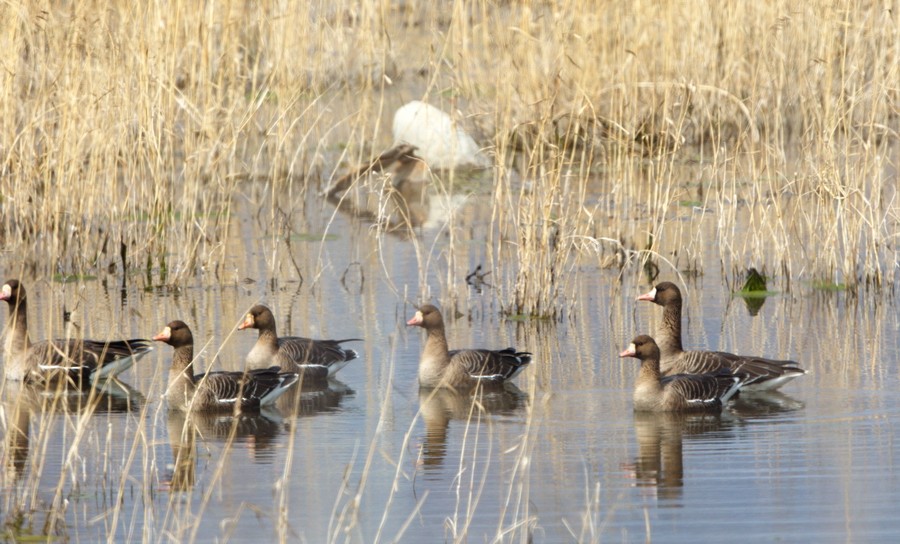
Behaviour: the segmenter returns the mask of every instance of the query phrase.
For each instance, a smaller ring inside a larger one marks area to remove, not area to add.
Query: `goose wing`
[[[279,342],[279,349],[293,360],[299,364],[313,364],[327,366],[339,362],[346,362],[358,357],[358,353],[354,350],[341,347],[340,343],[356,339],[338,340],[316,340],[298,337],[280,337]]]
[[[55,339],[36,343],[31,346],[28,353],[28,363],[31,368],[36,369],[34,378],[38,381],[58,383],[61,379],[76,387],[85,387],[98,377],[107,377],[114,376],[128,369],[136,359],[150,351],[152,347],[149,340],[139,339],[104,342],[93,340],[67,339]]]
[[[531,354],[527,352],[518,352],[513,348],[508,348],[501,350],[473,349],[456,350],[450,351],[449,355],[452,363],[463,365],[471,376],[476,379],[495,381],[504,381],[513,378],[525,368],[531,361]]]
[[[80,352],[96,360],[96,368],[93,379],[114,377],[129,369],[135,362],[153,349],[152,341],[145,339],[131,339],[106,342],[94,340],[84,340],[80,342]]]
[[[227,371],[210,372],[205,374],[195,375],[193,378],[198,387],[198,392],[208,399],[203,402],[206,408],[233,409],[235,404],[239,404],[242,409],[254,409],[271,403],[282,393],[297,381],[298,377],[297,373],[280,373],[280,367],[275,366],[265,369],[258,369],[245,372]]]
[[[688,407],[717,409],[730,399],[737,391],[741,384],[742,378],[726,371],[713,374],[681,374],[664,377],[660,381],[667,394],[677,396],[683,399]]]
[[[766,358],[755,356],[744,356],[727,352],[718,351],[714,353],[731,361],[744,360],[751,360],[773,366],[784,367],[791,367],[799,369],[799,364],[797,361],[789,360],[781,360]]]
[[[278,339],[279,349],[279,356],[283,356],[301,366],[314,366],[326,368],[328,377],[333,375],[350,361],[358,357],[358,353],[354,350],[342,347],[340,343],[359,340],[357,339],[331,340],[316,340],[299,337],[282,337]]]
[[[742,356],[725,352],[714,352],[719,356],[728,361],[729,367],[733,373],[746,375],[747,379],[742,387],[752,389],[776,389],[788,381],[807,373],[796,361],[788,360],[777,360],[754,356]]]
[[[704,374],[717,373],[723,370],[730,368],[730,363],[728,359],[714,352],[706,351],[683,351],[675,357],[661,361],[661,370],[664,375],[691,374]]]
[[[716,373],[726,370],[746,377],[742,386],[746,388],[771,389],[779,387],[789,380],[806,373],[795,361],[766,359],[761,357],[741,356],[725,352],[697,351],[686,351],[674,358],[661,362],[661,369],[664,375],[687,374],[703,374]]]

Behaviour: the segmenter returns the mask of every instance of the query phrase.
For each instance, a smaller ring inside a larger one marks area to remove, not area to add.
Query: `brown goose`
[[[476,349],[448,350],[448,346],[442,316],[439,309],[429,303],[420,307],[414,316],[406,324],[410,326],[420,326],[426,330],[427,337],[420,361],[418,374],[420,387],[447,387],[457,389],[468,389],[479,383],[488,384],[500,384],[515,377],[519,373],[531,362],[531,354],[527,352],[518,352],[513,348],[498,350]]]
[[[151,341],[144,339],[106,341],[70,338],[49,340],[33,343],[29,339],[27,328],[27,300],[25,288],[18,280],[10,280],[0,288],[0,300],[5,300],[9,306],[9,315],[3,341],[6,377],[11,380],[84,389],[102,380],[114,377],[128,369],[141,357],[152,350]]]
[[[719,412],[723,406],[739,389],[743,378],[723,369],[716,373],[706,374],[678,374],[662,377],[660,370],[660,349],[650,336],[642,335],[635,338],[627,349],[621,353],[619,357],[633,357],[641,360],[641,367],[635,386],[633,398],[635,411],[660,412]]]
[[[661,355],[661,366],[663,375],[680,374],[700,374],[714,372],[724,368],[736,373],[747,375],[747,381],[741,388],[748,391],[776,390],[791,380],[808,372],[799,367],[797,362],[789,360],[775,360],[752,356],[742,356],[725,352],[701,351],[684,351],[682,346],[681,331],[682,296],[678,287],[672,282],[662,282],[649,292],[639,296],[637,300],[652,302],[664,308],[663,323],[657,334]]]
[[[246,372],[222,371],[193,374],[193,338],[190,329],[184,322],[175,320],[169,323],[153,339],[170,345],[175,349],[170,369],[166,397],[171,408],[188,411],[236,411],[236,406],[244,410],[254,410],[271,404],[290,387],[298,381],[299,377],[297,373],[281,372],[279,367],[251,370]]]
[[[352,360],[359,356],[355,350],[340,347],[341,342],[358,341],[360,339],[329,340],[316,340],[299,337],[278,337],[274,317],[269,307],[259,304],[252,307],[238,327],[239,330],[254,328],[259,330],[258,340],[248,355],[246,361],[248,368],[264,368],[275,364],[288,372],[297,372],[303,375],[304,380],[330,378]]]

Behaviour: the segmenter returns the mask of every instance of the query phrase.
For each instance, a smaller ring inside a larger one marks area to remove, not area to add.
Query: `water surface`
[[[311,195],[302,195],[284,233],[254,207],[267,198],[264,187],[237,207],[224,248],[224,265],[208,268],[176,289],[143,278],[110,276],[68,285],[29,277],[32,338],[63,334],[62,309],[74,310],[76,330],[88,336],[151,336],[174,318],[191,325],[205,366],[235,370],[256,339],[253,332],[234,330],[246,310],[259,300],[273,307],[282,334],[365,340],[354,345],[361,355],[325,390],[307,389],[285,399],[276,410],[246,416],[185,416],[168,411],[162,397],[171,348],[162,345],[121,378],[134,391],[127,402],[102,398],[85,406],[47,406],[47,400],[13,384],[4,384],[2,514],[6,535],[49,534],[70,541],[264,541],[432,542],[441,540],[567,542],[695,542],[732,537],[741,541],[885,541],[900,533],[900,522],[892,509],[900,497],[894,433],[900,410],[896,366],[899,325],[894,301],[821,290],[802,284],[767,299],[755,317],[715,273],[686,278],[685,345],[800,360],[811,372],[776,394],[741,398],[720,416],[638,415],[631,410],[631,389],[638,370],[633,360],[616,356],[634,335],[656,330],[659,308],[633,300],[652,285],[639,267],[600,268],[600,259],[586,254],[567,277],[573,287],[569,308],[561,321],[502,319],[495,287],[469,288],[463,278],[479,264],[491,267],[485,239],[490,219],[471,198],[457,210],[452,243],[439,218],[410,236],[379,235],[369,221],[342,213]],[[477,398],[418,391],[415,375],[424,333],[405,326],[414,302],[427,299],[444,305],[450,343],[456,347],[515,347],[533,352],[535,361],[511,389]],[[677,279],[665,267],[660,279]]]

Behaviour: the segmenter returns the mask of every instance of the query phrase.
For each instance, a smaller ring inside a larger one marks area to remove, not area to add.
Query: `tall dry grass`
[[[735,273],[751,263],[784,279],[878,286],[895,283],[897,208],[894,186],[898,156],[898,9],[891,2],[813,3],[605,2],[574,0],[511,3],[461,0],[441,5],[369,1],[351,2],[194,4],[190,3],[81,2],[58,5],[11,2],[0,7],[0,43],[6,52],[0,84],[0,179],[3,249],[36,272],[80,274],[143,271],[149,283],[182,283],[197,271],[221,268],[235,199],[247,198],[249,184],[262,185],[272,198],[256,203],[260,217],[275,225],[292,213],[311,188],[380,151],[391,142],[384,121],[401,101],[419,97],[450,110],[468,113],[496,163],[491,187],[478,190],[493,195],[491,257],[501,278],[503,306],[511,313],[558,315],[563,311],[575,254],[589,250],[626,258],[662,257],[677,268],[704,268],[704,250],[714,243],[722,268]],[[672,222],[685,201],[702,210],[687,221]],[[703,222],[715,222],[713,241]],[[285,235],[273,227],[273,243]]]
[[[472,30],[470,44],[493,43],[490,59],[480,60],[475,45],[458,54],[473,85],[466,95],[490,94],[494,102],[485,107],[496,113],[494,147],[502,158],[495,190],[496,208],[510,217],[503,223],[521,266],[515,273],[514,287],[505,298],[512,311],[550,315],[565,307],[566,276],[578,251],[597,251],[623,257],[653,258],[663,267],[702,271],[711,253],[729,275],[755,265],[781,277],[784,287],[797,280],[859,285],[894,285],[896,278],[898,215],[895,186],[898,151],[898,49],[897,11],[880,2],[859,2],[847,7],[817,2],[798,8],[786,4],[624,3],[557,2],[552,5],[503,10],[507,25],[485,24]],[[511,172],[524,178],[520,184],[508,183]]]

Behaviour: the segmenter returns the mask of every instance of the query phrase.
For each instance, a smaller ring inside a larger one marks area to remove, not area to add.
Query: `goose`
[[[139,359],[153,349],[150,341],[145,339],[115,340],[106,341],[70,338],[47,340],[31,343],[27,328],[27,297],[25,287],[17,280],[13,279],[6,282],[0,289],[0,300],[6,301],[9,307],[9,315],[3,341],[6,377],[11,380],[82,389],[88,388],[100,381],[113,378],[128,369]]]
[[[407,322],[407,326],[418,326],[424,328],[428,334],[419,364],[418,377],[420,386],[428,388],[445,387],[461,390],[469,389],[479,384],[501,384],[515,377],[531,362],[531,352],[517,352],[513,347],[501,350],[473,349],[449,350],[445,334],[443,318],[438,308],[430,304],[420,306],[412,318]]]
[[[351,349],[344,348],[339,344],[360,339],[328,340],[316,340],[299,337],[278,337],[274,316],[269,308],[259,303],[251,308],[238,328],[239,330],[254,328],[259,330],[258,340],[246,358],[247,367],[253,369],[276,365],[288,372],[296,372],[303,375],[304,380],[320,380],[332,377],[352,360],[358,358],[358,353]]]
[[[298,373],[284,372],[277,366],[244,372],[232,371],[221,371],[193,374],[193,337],[190,329],[183,321],[177,320],[167,324],[160,333],[154,336],[153,340],[166,343],[174,348],[166,395],[169,406],[177,410],[206,412],[215,411],[255,410],[270,405],[300,379]]]
[[[703,374],[676,374],[663,377],[660,371],[660,350],[654,339],[646,335],[641,335],[634,338],[628,348],[620,353],[620,357],[633,357],[641,361],[641,366],[633,394],[634,410],[640,412],[719,412],[727,401],[736,394],[741,386],[743,378],[723,369],[715,373]]]
[[[797,362],[790,360],[776,360],[753,356],[742,356],[725,352],[703,351],[685,351],[682,346],[681,331],[682,296],[678,287],[673,282],[661,282],[647,293],[640,295],[636,300],[652,302],[664,308],[662,325],[656,336],[659,341],[661,356],[661,367],[663,375],[680,374],[700,374],[714,372],[723,369],[747,375],[747,381],[741,388],[746,391],[771,391],[779,388],[795,378],[804,375],[807,371],[799,367]]]

